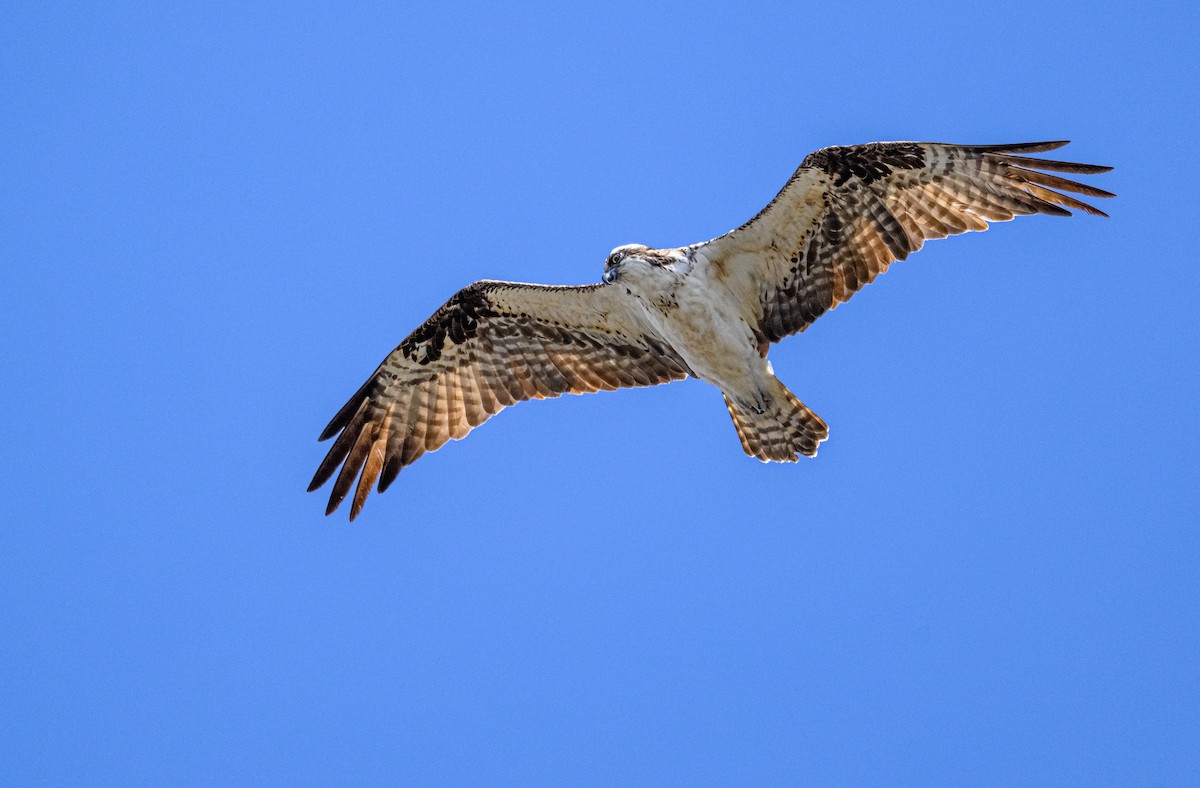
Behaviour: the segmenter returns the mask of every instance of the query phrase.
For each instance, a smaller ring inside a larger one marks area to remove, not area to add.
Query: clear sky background
[[[1196,784],[1200,779],[1200,577],[1196,218],[1198,13],[1191,4],[821,5],[612,4],[475,6],[202,3],[8,4],[0,15],[0,328],[3,512],[0,534],[0,784]],[[719,235],[758,211],[811,149],[886,138],[985,143],[1073,138],[1062,158],[1117,166],[1089,181],[1119,193],[1109,219],[1033,217],[930,245],[771,355],[777,374],[832,427],[818,460],[770,467],[743,456],[718,391],[698,382],[520,405],[409,469],[351,525],[303,490],[326,448],[315,436],[382,357],[456,289],[481,277],[568,284],[598,281],[606,252],[622,242],[679,245]]]

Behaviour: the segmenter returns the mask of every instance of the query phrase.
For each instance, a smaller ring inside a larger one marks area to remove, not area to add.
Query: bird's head
[[[604,267],[603,281],[610,284],[618,281],[637,282],[649,277],[655,277],[668,272],[673,275],[683,273],[678,266],[687,259],[677,250],[665,250],[655,249],[639,244],[626,244],[613,249],[606,260]]]

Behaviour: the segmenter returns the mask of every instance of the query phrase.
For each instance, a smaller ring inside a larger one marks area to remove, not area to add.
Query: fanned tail
[[[825,422],[803,403],[778,380],[774,380],[771,400],[762,414],[738,406],[725,395],[725,400],[744,452],[765,462],[796,462],[799,454],[810,457],[816,456],[819,443],[828,438],[828,428]]]

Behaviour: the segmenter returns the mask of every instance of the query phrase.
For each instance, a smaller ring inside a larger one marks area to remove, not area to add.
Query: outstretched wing
[[[404,467],[452,439],[459,439],[503,408],[519,401],[670,382],[688,376],[687,366],[671,348],[631,315],[619,289],[604,285],[558,287],[482,280],[459,291],[387,356],[376,371],[331,420],[319,439],[337,438],[312,480],[309,491],[319,488],[341,467],[328,501],[327,515],[338,507],[358,477],[349,519],[355,519],[375,481],[382,493]]]
[[[988,228],[988,222],[1009,220],[1027,214],[1071,215],[1070,208],[1105,217],[1105,213],[1062,192],[1112,198],[1111,193],[1043,171],[1092,174],[1110,171],[1110,167],[1054,161],[1015,155],[1053,150],[1068,143],[1057,141],[1006,145],[964,146],[935,143],[893,142],[821,149],[809,155],[777,196],[759,214],[737,230],[694,248],[712,263],[744,306],[743,318],[758,330],[761,341],[774,342],[808,327],[817,317],[850,297],[896,261],[921,248],[925,240]]]

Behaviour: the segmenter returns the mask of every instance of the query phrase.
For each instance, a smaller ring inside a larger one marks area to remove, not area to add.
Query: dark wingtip
[[[356,414],[362,402],[368,399],[370,390],[376,381],[378,372],[372,374],[346,402],[339,410],[319,435],[318,441],[324,441],[334,436],[349,423]]]
[[[388,457],[385,462],[377,485],[377,492],[381,494],[387,490],[396,479],[403,467],[401,454],[397,452]]]
[[[1023,156],[1012,155],[1005,153],[990,153],[986,151],[989,155],[993,155],[1008,163],[1027,169],[1082,174],[1103,174],[1113,170],[1113,166],[1060,161]]]
[[[1036,199],[1035,202],[1038,208],[1039,212],[1053,216],[1068,217],[1073,215],[1071,211],[1060,205],[1041,199]]]
[[[993,153],[1026,153],[1041,152],[1059,149],[1069,144],[1070,140],[1047,141],[1016,143],[970,146],[982,152]]]

